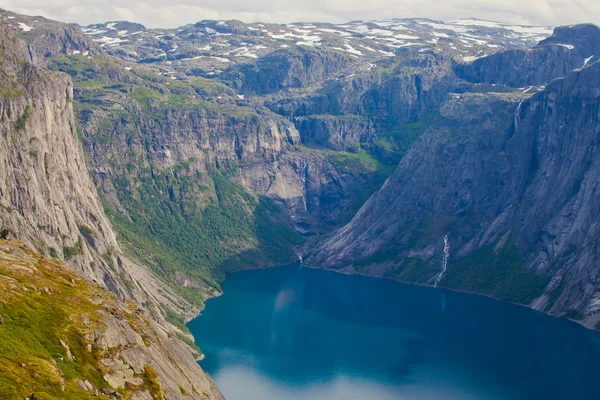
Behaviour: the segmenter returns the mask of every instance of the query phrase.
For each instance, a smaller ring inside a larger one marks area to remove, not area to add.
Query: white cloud
[[[394,17],[424,17],[449,21],[469,17],[523,24],[560,25],[587,22],[600,23],[600,0],[531,0],[527,2],[520,0],[362,0],[252,0],[171,0],[167,2],[159,0],[51,0],[0,0],[0,6],[13,11],[30,15],[42,15],[52,19],[83,24],[116,20],[127,20],[141,23],[151,27],[173,27],[206,19],[236,19],[248,22],[292,22],[299,21],[344,22],[360,19],[374,19]]]

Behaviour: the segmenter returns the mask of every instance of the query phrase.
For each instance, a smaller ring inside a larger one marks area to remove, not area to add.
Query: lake
[[[401,284],[388,280],[309,269],[297,265],[241,272],[231,275],[223,285],[223,296],[207,301],[205,311],[187,325],[207,358],[199,363],[214,379],[228,400],[342,400],[451,400],[497,400],[536,399],[579,400],[600,398],[600,334],[587,330],[572,322],[549,317],[533,310],[479,296]]]

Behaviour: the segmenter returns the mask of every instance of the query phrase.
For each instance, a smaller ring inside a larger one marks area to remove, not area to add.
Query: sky
[[[65,22],[74,22],[82,25],[115,20],[125,20],[142,23],[148,27],[175,27],[205,19],[225,20],[236,19],[245,22],[275,22],[279,23],[302,22],[343,22],[398,17],[424,17],[447,21],[470,17],[503,22],[553,26],[587,22],[600,24],[600,0],[422,0],[418,1],[404,0],[0,0],[0,7],[16,12],[29,15],[39,15]]]

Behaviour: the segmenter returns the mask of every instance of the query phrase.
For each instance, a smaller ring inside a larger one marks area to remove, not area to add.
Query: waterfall
[[[443,276],[446,271],[449,257],[450,253],[450,247],[448,234],[447,233],[444,237],[444,247],[443,251],[444,253],[442,263],[442,269],[437,278],[435,282],[434,287],[437,287]]]
[[[521,99],[518,104],[518,105],[515,110],[514,115],[514,120],[515,128],[519,127],[518,126],[518,121],[520,117],[521,106],[525,99]]]

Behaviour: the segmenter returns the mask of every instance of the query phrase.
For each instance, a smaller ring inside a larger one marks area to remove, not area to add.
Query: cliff
[[[185,390],[194,398],[220,398],[220,395],[195,361],[191,349],[177,337],[185,335],[165,320],[159,309],[166,308],[176,313],[194,313],[194,308],[148,270],[124,257],[111,225],[107,220],[88,172],[83,151],[78,137],[73,108],[73,84],[66,74],[41,70],[24,60],[13,28],[2,22],[0,26],[0,62],[2,66],[0,109],[0,223],[3,236],[15,237],[40,253],[58,260],[64,260],[69,267],[87,279],[114,293],[118,297],[112,300],[113,307],[128,307],[129,301],[144,303],[148,333],[157,337],[153,345],[141,346],[138,335],[121,336],[121,330],[132,330],[124,324],[108,317],[106,330],[98,330],[100,337],[106,334],[102,350],[117,354],[115,360],[126,359],[125,369],[133,368],[136,374],[142,374],[145,363],[155,366],[156,372],[154,379],[161,383],[169,398],[181,398]],[[8,245],[4,252],[21,254],[35,275],[35,267],[42,257]],[[111,379],[109,371],[103,385],[120,390],[125,387],[122,381]],[[65,318],[76,318],[67,309],[63,313]],[[15,280],[7,278],[3,285],[8,285]],[[48,336],[38,340],[53,341]]]
[[[596,143],[600,129],[599,119],[600,89],[598,83],[600,64],[594,63],[553,82],[538,94],[465,94],[452,96],[442,106],[438,117],[402,160],[394,173],[379,191],[367,201],[351,222],[322,244],[310,263],[358,272],[486,294],[526,304],[552,314],[578,319],[591,328],[598,323],[598,268],[595,193],[598,182]],[[444,236],[450,245],[445,248]]]

